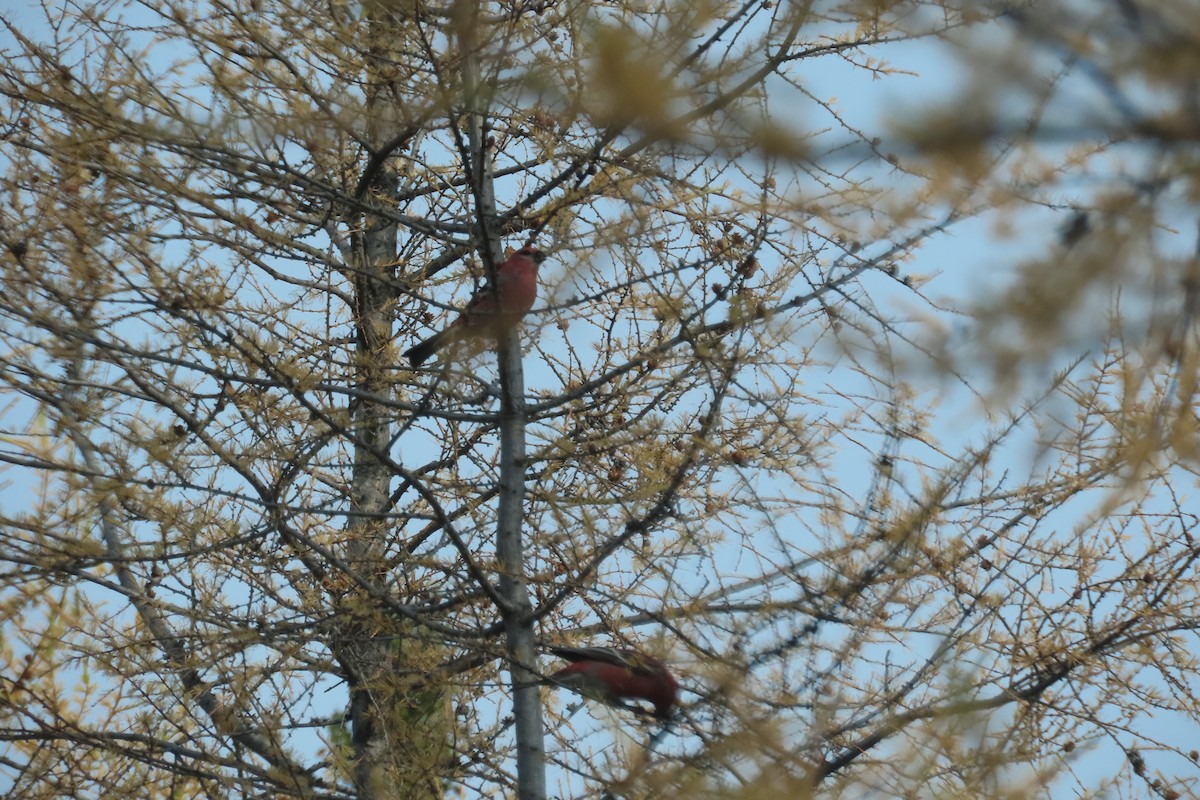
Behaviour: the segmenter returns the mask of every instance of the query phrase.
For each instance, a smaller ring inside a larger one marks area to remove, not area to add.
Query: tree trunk
[[[349,622],[340,641],[339,659],[347,670],[350,689],[350,720],[354,762],[353,779],[360,798],[367,800],[428,800],[441,797],[450,770],[448,740],[452,723],[449,700],[441,687],[405,677],[423,671],[414,665],[425,660],[423,651],[429,646],[412,626],[386,613],[364,588],[364,584],[383,587],[380,572],[393,526],[388,515],[392,473],[387,454],[393,433],[391,411],[375,399],[391,395],[390,371],[394,364],[392,301],[394,297],[392,268],[397,256],[398,232],[396,223],[384,216],[367,213],[356,217],[349,250],[354,279],[357,364],[356,388],[363,394],[350,404],[353,439],[353,473],[346,549],[347,561],[357,573],[341,609]],[[366,101],[368,138],[375,149],[366,169],[371,172],[363,199],[372,204],[397,195],[399,177],[382,151],[397,137],[384,121],[390,118],[385,79],[373,73],[376,65],[386,62],[388,53],[370,51],[367,62],[368,82],[375,88]],[[374,42],[388,42],[386,19],[377,22]]]
[[[525,398],[520,331],[515,329],[499,339],[497,353],[501,391],[499,428],[500,436],[500,465],[496,540],[496,552],[499,569],[498,591],[505,631],[509,672],[513,694],[513,711],[516,742],[517,800],[543,800],[546,796],[544,733],[540,692],[536,670],[537,653],[532,610],[525,573],[524,522],[525,476]],[[460,30],[460,50],[466,54],[464,73],[464,91],[470,112],[468,134],[468,162],[477,211],[479,249],[486,264],[493,265],[505,260],[497,227],[493,169],[487,145],[487,103],[479,78],[479,66],[473,39],[475,24],[465,24]]]

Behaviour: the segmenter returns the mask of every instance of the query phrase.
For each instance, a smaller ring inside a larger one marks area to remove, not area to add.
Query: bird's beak
[[[533,259],[536,264],[540,265],[546,258],[546,254],[539,250],[533,255]]]

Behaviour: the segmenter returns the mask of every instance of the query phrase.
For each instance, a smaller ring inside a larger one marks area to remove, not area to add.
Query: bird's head
[[[524,257],[533,261],[535,265],[539,265],[546,259],[546,255],[539,249],[531,245],[527,245],[516,251],[516,255]]]
[[[647,699],[651,701],[655,709],[654,716],[664,720],[671,719],[679,702],[679,685],[677,679],[665,665],[655,659],[647,659],[654,663],[657,668],[655,672],[656,684]]]

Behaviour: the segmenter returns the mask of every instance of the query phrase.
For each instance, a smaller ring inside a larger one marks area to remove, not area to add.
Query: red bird
[[[611,705],[629,708],[620,700],[624,698],[644,699],[653,704],[655,717],[665,720],[669,718],[678,702],[678,681],[661,661],[631,649],[602,647],[582,648],[547,646],[547,651],[572,663],[552,674],[544,681],[549,684],[564,686]]]
[[[421,365],[440,349],[456,342],[484,337],[498,338],[501,333],[514,327],[531,308],[536,299],[538,266],[545,260],[545,254],[533,246],[525,246],[515,252],[495,270],[494,284],[473,296],[463,311],[451,325],[433,336],[417,344],[402,354],[415,367]]]

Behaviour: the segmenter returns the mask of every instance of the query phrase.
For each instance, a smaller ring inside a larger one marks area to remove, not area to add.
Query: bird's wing
[[[639,674],[655,674],[658,670],[657,662],[632,649],[607,647],[587,647],[581,648],[551,645],[547,647],[548,651],[571,662],[590,660],[621,666]]]

